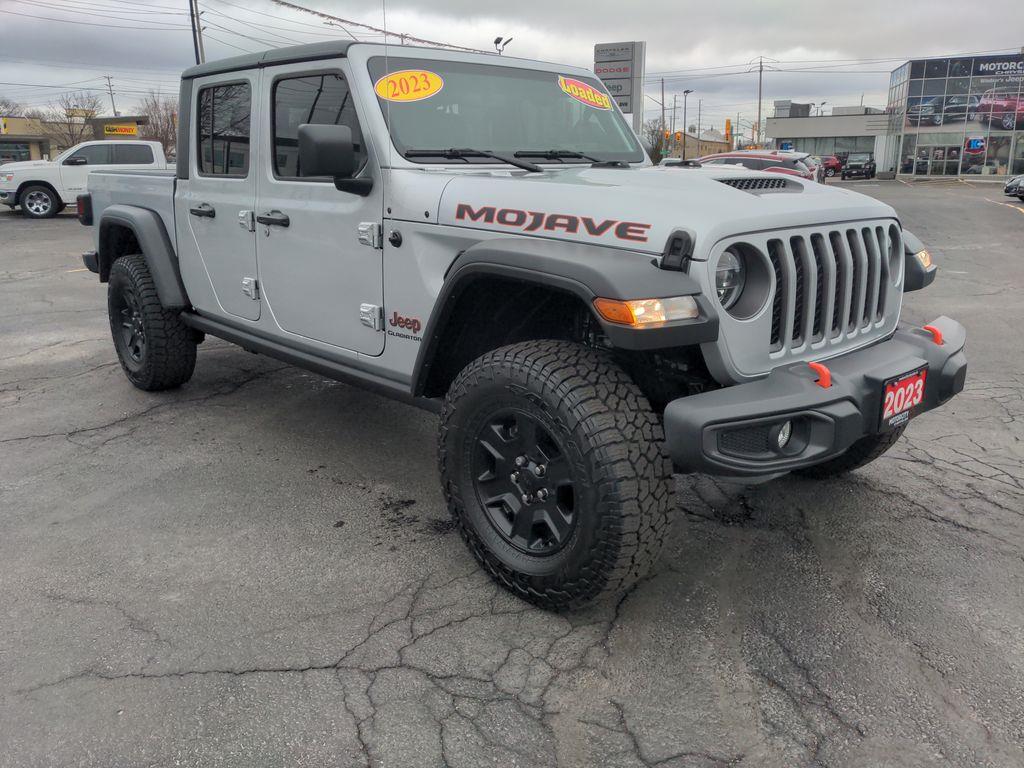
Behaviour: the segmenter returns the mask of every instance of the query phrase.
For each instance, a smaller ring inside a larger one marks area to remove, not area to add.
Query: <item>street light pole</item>
[[[687,98],[689,93],[694,91],[691,89],[687,89],[683,91],[684,99],[683,135],[683,145],[681,159],[686,160],[686,148],[688,131],[687,122]]]

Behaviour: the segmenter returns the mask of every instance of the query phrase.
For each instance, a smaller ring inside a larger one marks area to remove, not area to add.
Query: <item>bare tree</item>
[[[23,111],[22,105],[13,99],[0,95],[0,115],[7,116],[21,116]]]
[[[86,120],[101,113],[103,101],[98,95],[85,92],[75,93],[68,92],[63,94],[40,113],[43,131],[54,144],[57,149],[64,149],[91,138],[91,127]]]
[[[667,143],[665,139],[661,120],[657,118],[646,121],[643,125],[641,137],[648,146],[646,147],[651,160],[656,164],[663,160],[662,150],[667,147]]]
[[[151,90],[138,106],[138,114],[148,117],[148,124],[140,126],[140,138],[161,142],[166,152],[170,153],[175,148],[177,129],[177,113],[178,101],[176,97],[165,96],[158,91]]]

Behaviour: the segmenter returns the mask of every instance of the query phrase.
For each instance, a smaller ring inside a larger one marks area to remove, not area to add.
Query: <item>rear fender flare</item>
[[[102,212],[99,223],[98,267],[101,282],[107,282],[113,261],[126,253],[114,252],[112,235],[118,227],[125,227],[133,233],[150,270],[161,304],[169,310],[182,310],[191,307],[181,276],[177,258],[173,246],[159,215],[152,210],[126,205],[111,205]]]

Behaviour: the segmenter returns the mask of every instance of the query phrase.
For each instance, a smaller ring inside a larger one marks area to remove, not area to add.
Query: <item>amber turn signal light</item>
[[[695,299],[689,296],[655,299],[618,300],[603,298],[597,298],[592,302],[600,316],[608,322],[635,327],[642,327],[670,322],[675,320],[694,319],[700,315]]]
[[[927,250],[921,250],[915,254],[915,256],[923,267],[926,269],[930,268],[932,264],[932,258],[930,252]]]

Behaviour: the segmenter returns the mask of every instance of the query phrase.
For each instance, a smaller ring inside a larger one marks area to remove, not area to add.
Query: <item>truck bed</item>
[[[174,196],[177,176],[173,170],[110,170],[91,172],[88,177],[87,190],[91,195],[95,221],[99,220],[103,210],[112,205],[124,204],[153,210],[160,216],[176,251],[174,215]]]

